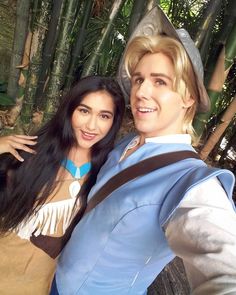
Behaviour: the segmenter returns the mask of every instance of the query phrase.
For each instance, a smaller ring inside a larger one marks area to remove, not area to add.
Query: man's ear
[[[195,101],[187,89],[186,92],[185,99],[183,101],[183,108],[188,108],[192,106],[195,102]]]

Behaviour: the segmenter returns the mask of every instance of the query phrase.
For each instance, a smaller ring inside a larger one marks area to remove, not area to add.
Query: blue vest
[[[60,258],[56,275],[57,287],[60,295],[122,295],[127,294],[132,295],[145,294],[147,289],[166,264],[170,262],[175,256],[169,247],[163,230],[163,226],[177,208],[180,202],[191,188],[212,177],[218,177],[231,201],[234,179],[233,174],[229,171],[212,168],[208,168],[203,161],[195,159],[187,159],[160,169],[131,181],[120,187],[84,217],[76,227]],[[147,143],[141,147],[124,160],[119,162],[121,155],[130,139],[123,141],[109,156],[107,161],[99,173],[96,184],[91,191],[89,198],[109,179],[123,169],[144,159],[155,155],[178,150],[194,150],[189,144],[167,144]]]

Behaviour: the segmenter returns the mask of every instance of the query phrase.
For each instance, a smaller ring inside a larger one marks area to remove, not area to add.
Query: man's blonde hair
[[[197,139],[194,130],[192,126],[192,122],[198,106],[199,100],[199,94],[194,71],[190,60],[184,48],[181,43],[174,39],[163,35],[156,36],[142,36],[134,38],[130,43],[127,48],[125,56],[125,68],[128,75],[131,78],[134,71],[138,63],[143,56],[147,54],[157,53],[160,52],[164,54],[169,57],[173,64],[176,75],[174,81],[174,90],[180,94],[184,101],[188,92],[194,100],[194,104],[186,110],[186,114],[184,119],[183,132],[191,135],[193,143],[197,144]]]

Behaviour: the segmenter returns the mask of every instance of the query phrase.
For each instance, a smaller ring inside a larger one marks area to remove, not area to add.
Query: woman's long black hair
[[[116,136],[121,124],[125,107],[124,99],[119,86],[116,81],[110,78],[97,76],[90,76],[80,80],[63,99],[54,117],[37,132],[38,138],[36,148],[37,155],[32,155],[24,152],[20,152],[25,160],[22,164],[10,155],[0,155],[0,232],[3,233],[16,228],[24,220],[34,214],[47,199],[50,194],[55,188],[55,182],[62,160],[67,157],[72,147],[77,145],[76,137],[72,128],[71,121],[72,114],[87,94],[98,91],[103,90],[107,91],[113,99],[115,107],[115,113],[112,127],[106,136],[92,147],[91,154],[91,161],[92,167],[84,184],[83,184],[79,194],[82,204],[81,210],[85,210],[88,192],[95,183],[97,174],[104,163],[108,154],[113,147]]]

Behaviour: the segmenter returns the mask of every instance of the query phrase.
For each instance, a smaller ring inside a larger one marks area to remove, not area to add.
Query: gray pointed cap
[[[203,80],[204,80],[204,72],[200,54],[189,34],[185,29],[175,29],[171,22],[159,6],[156,6],[141,20],[136,28],[132,34],[127,44],[126,48],[131,40],[135,37],[144,35],[149,36],[153,36],[163,34],[176,39],[182,44],[186,51],[191,61],[196,76],[199,95],[200,100],[199,101],[198,112],[207,112],[210,108],[210,102],[209,97],[205,88]],[[130,100],[129,99],[130,91],[131,86],[129,77],[127,75],[124,65],[124,58],[126,50],[125,50],[119,66],[118,74],[117,78],[125,97],[126,101]]]

